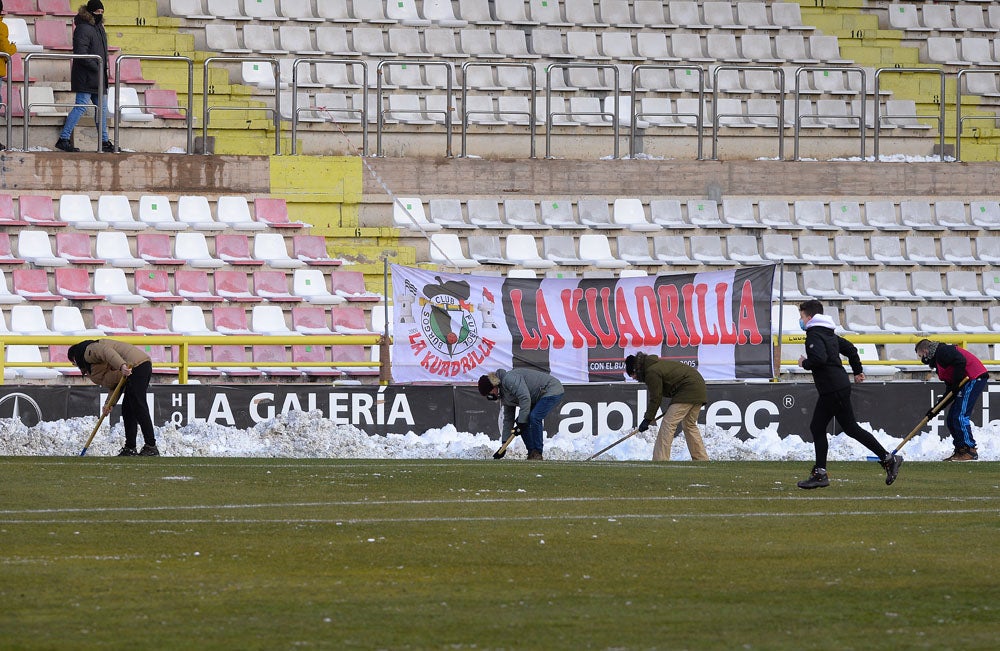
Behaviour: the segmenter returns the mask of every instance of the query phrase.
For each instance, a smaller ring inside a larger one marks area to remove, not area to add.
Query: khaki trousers
[[[709,461],[697,422],[702,405],[698,404],[671,403],[664,414],[653,451],[653,461],[669,461],[672,442],[679,425],[681,426],[691,458],[695,461]]]

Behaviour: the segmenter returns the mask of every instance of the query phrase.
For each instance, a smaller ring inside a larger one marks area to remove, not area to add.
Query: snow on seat
[[[177,207],[177,218],[179,223],[198,231],[225,231],[228,225],[220,223],[214,219],[207,197],[198,195],[185,195],[178,198]]]
[[[296,269],[293,274],[293,294],[301,297],[306,301],[312,304],[325,305],[339,304],[347,301],[344,297],[331,293],[327,285],[325,276],[321,270],[315,269]]]
[[[201,307],[196,305],[175,305],[171,311],[171,330],[179,334],[195,336],[221,335],[208,327],[206,322],[204,313]]]
[[[586,230],[588,227],[582,224],[575,219],[573,215],[572,202],[569,200],[543,200],[539,201],[541,211],[542,223],[553,229],[562,230]]]
[[[462,250],[462,246],[457,234],[451,233],[435,233],[430,237],[429,248],[431,261],[437,264],[459,268],[467,268],[478,267],[480,263],[473,259],[467,258]]]
[[[501,249],[500,238],[495,235],[487,235],[483,236],[470,236],[468,239],[469,253],[469,257],[475,260],[481,264],[500,265],[513,265],[517,263],[504,257]]]
[[[240,270],[218,269],[213,273],[216,293],[228,302],[242,303],[261,302],[262,298],[250,292],[249,278],[246,272]]]
[[[193,270],[180,269],[174,272],[174,280],[177,293],[187,301],[196,302],[222,302],[224,298],[212,292],[210,288],[209,277],[206,271],[197,269]]]
[[[592,261],[591,265],[601,269],[614,269],[628,267],[629,263],[616,258],[611,252],[607,236],[602,233],[588,233],[580,236],[579,241],[580,258]]]
[[[69,261],[53,253],[48,233],[44,231],[28,230],[21,230],[17,237],[18,256],[40,267],[63,267],[69,265]]]
[[[845,307],[844,315],[845,321],[844,320],[846,330],[859,333],[881,333],[882,329],[878,321],[874,305],[865,303],[848,303]]]
[[[189,365],[187,371],[189,376],[218,377],[222,377],[222,371],[218,368],[214,366],[195,366],[190,364],[197,363],[210,363],[213,361],[209,352],[209,346],[189,344],[187,348],[187,352]],[[214,351],[219,347],[213,346],[210,348]]]
[[[968,232],[974,232],[980,229],[971,223],[969,217],[965,202],[954,200],[937,200],[934,205],[935,220],[939,227],[946,228],[951,231]]]
[[[916,309],[917,330],[930,333],[951,331],[953,329],[948,308],[941,306],[922,306]]]
[[[624,235],[617,237],[618,253],[618,257],[623,260],[634,266],[638,265],[643,266],[661,266],[663,262],[650,256],[649,238],[645,235]]]
[[[918,270],[910,273],[910,280],[912,285],[913,293],[920,298],[930,301],[951,301],[956,300],[955,297],[951,296],[944,290],[942,274],[938,271]]]
[[[138,220],[158,230],[181,231],[188,229],[187,224],[175,220],[171,204],[167,197],[156,195],[142,195],[140,199]]]
[[[215,246],[218,257],[228,265],[237,266],[262,266],[264,262],[253,257],[250,252],[249,240],[246,234],[238,233],[226,234],[220,233],[215,236]]]
[[[252,350],[253,361],[260,365],[256,367],[267,377],[301,378],[304,373],[295,367],[272,366],[268,363],[291,363],[290,354],[286,346],[282,345],[253,345]]]
[[[117,268],[99,268],[94,271],[94,293],[105,295],[108,302],[114,304],[138,304],[145,303],[147,299],[134,293],[130,289],[123,269]]]
[[[923,299],[914,295],[909,286],[909,278],[905,271],[888,271],[884,270],[875,272],[875,283],[877,290],[877,294],[894,302],[903,301],[918,301]]]
[[[168,325],[167,314],[165,308],[156,306],[132,307],[132,314],[135,331],[144,334],[175,334],[170,329]]]
[[[836,287],[833,272],[828,269],[807,269],[802,272],[803,284],[809,290],[810,294],[817,298],[836,301],[848,299],[845,295],[838,291]]]
[[[925,200],[906,200],[900,202],[901,223],[911,230],[920,231],[924,231],[928,230],[933,231],[941,230],[941,228],[936,222],[931,207],[930,202]]]
[[[873,231],[874,227],[865,222],[861,215],[860,203],[856,201],[845,200],[830,201],[829,207],[830,213],[830,221],[831,225],[846,231]]]
[[[252,50],[244,45],[241,41],[239,34],[234,24],[207,24],[205,27],[205,36],[207,48],[212,51],[235,56],[252,54]]]
[[[286,200],[281,198],[256,198],[254,201],[256,220],[272,228],[287,229],[298,229],[309,226],[306,223],[297,221],[293,222],[289,220],[289,218]]]
[[[946,261],[957,265],[974,266],[981,266],[985,264],[977,259],[973,254],[971,238],[966,236],[946,236],[941,238],[941,242],[942,258]]]
[[[254,235],[253,258],[264,262],[270,267],[276,269],[295,269],[307,266],[304,261],[289,256],[283,235],[276,233],[258,233]]]
[[[365,285],[363,273],[358,272],[338,270],[330,274],[331,287],[332,293],[344,298],[349,302],[360,302],[364,303],[379,302],[384,298],[379,294],[367,291]]]
[[[248,335],[253,333],[249,327],[246,310],[241,306],[214,306],[212,309],[214,331],[227,335]]]
[[[86,327],[82,314],[79,308],[74,306],[64,306],[58,305],[53,307],[52,314],[52,329],[56,334],[65,335],[99,337],[104,335],[103,331],[99,329]]]
[[[541,258],[538,253],[536,238],[532,235],[526,234],[513,234],[506,237],[506,259],[517,265],[534,269],[545,269],[554,267],[556,263]]]
[[[682,211],[681,201],[674,199],[654,199],[650,201],[650,212],[653,223],[667,229],[679,230],[696,228],[687,218]]]
[[[576,241],[574,237],[569,235],[547,235],[543,237],[543,250],[545,259],[553,262],[559,265],[573,265],[577,266],[588,265],[591,261],[581,259],[576,250]]]
[[[91,288],[91,278],[88,269],[77,267],[55,269],[55,281],[56,293],[70,301],[103,301],[105,297],[94,292]]]
[[[361,345],[333,345],[331,348],[331,362],[334,368],[339,370],[346,375],[361,376],[375,376],[379,375],[379,369],[376,367],[362,366],[343,366],[337,364],[347,362],[352,363],[371,362],[370,356],[366,354],[365,346]]]
[[[22,303],[27,300],[25,297],[11,292],[8,287],[7,282],[2,270],[0,270],[0,304],[4,304],[9,305]]]
[[[102,232],[97,235],[96,244],[96,256],[105,260],[114,267],[127,268],[140,268],[148,265],[147,261],[135,257],[131,252],[130,246],[126,235],[122,232]]]
[[[294,257],[304,262],[310,266],[340,266],[343,262],[338,259],[330,258],[326,248],[326,240],[323,236],[317,235],[295,235],[292,239]]]
[[[59,204],[59,216],[60,220],[82,230],[101,230],[110,228],[110,224],[96,220],[90,196],[79,194],[65,194],[60,197]]]
[[[262,373],[259,369],[249,366],[228,366],[227,364],[252,362],[251,358],[244,345],[213,345],[211,349],[212,357],[211,361],[216,364],[213,368],[229,377],[261,377]]]
[[[41,306],[37,305],[19,305],[11,307],[11,317],[10,326],[12,334],[27,335],[51,335],[55,334],[51,329],[46,322],[44,312]]]
[[[686,249],[685,237],[678,235],[667,235],[663,236],[654,236],[653,240],[654,258],[668,264],[677,265],[694,265],[699,264],[691,259]]]
[[[254,287],[254,294],[270,302],[301,302],[303,298],[288,291],[288,282],[286,274],[280,270],[258,270],[253,273]]]
[[[21,227],[31,225],[27,221],[17,218],[14,211],[13,196],[5,193],[0,193],[0,226],[10,226]]]
[[[608,201],[604,199],[580,199],[577,203],[577,211],[579,215],[580,223],[594,229],[602,229],[615,230],[623,228],[620,224],[615,223],[612,219]]]
[[[880,263],[871,259],[866,251],[866,244],[864,239],[855,235],[838,235],[833,237],[834,249],[834,258],[842,262],[855,266],[879,265]]]
[[[759,252],[758,246],[759,238],[754,235],[726,235],[726,245],[727,255],[730,260],[744,264],[761,264],[765,262]]]
[[[6,363],[29,362],[44,362],[38,345],[11,345],[5,348]],[[56,369],[42,367],[12,367],[17,377],[28,379],[47,380],[56,378],[61,375]]]
[[[13,274],[13,287],[15,293],[30,301],[61,301],[63,297],[50,291],[47,271],[43,269],[14,269]]]
[[[222,196],[217,199],[217,217],[219,222],[234,230],[258,231],[267,229],[267,224],[254,221],[250,213],[249,204],[246,198],[242,196]]]
[[[698,235],[690,237],[691,254],[691,258],[706,265],[717,266],[735,265],[737,262],[728,258],[724,250],[722,237],[717,235]]]
[[[169,289],[169,276],[167,272],[159,269],[153,270],[136,270],[134,278],[135,293],[152,302],[180,302],[185,300],[180,296]]]
[[[687,217],[691,225],[698,226],[720,228],[727,224],[747,228],[760,228],[760,222],[755,218],[752,203],[749,199],[724,199],[723,204],[724,223],[720,215],[718,202],[711,200],[695,199],[687,202]]]
[[[280,306],[274,305],[258,305],[253,307],[251,315],[251,329],[254,333],[259,334],[280,336],[301,334],[289,328],[285,321],[284,312]]]
[[[954,329],[959,332],[978,334],[987,334],[991,331],[989,326],[985,320],[985,314],[983,308],[978,306],[956,306],[951,309],[951,315],[954,325]]]
[[[505,221],[511,226],[520,230],[547,230],[548,226],[540,222],[539,214],[536,202],[531,199],[504,199],[504,213]]]
[[[911,235],[904,238],[904,244],[906,259],[915,264],[937,266],[945,266],[951,264],[940,258],[937,251],[936,239],[932,236],[923,236]]]
[[[872,280],[869,272],[865,272],[853,270],[839,272],[839,278],[841,291],[846,295],[852,298],[860,301],[871,302],[889,300],[875,293],[872,289]]]
[[[986,300],[988,297],[979,289],[979,275],[977,272],[964,270],[952,270],[945,273],[947,291],[949,295],[956,298],[976,300]]]
[[[207,242],[203,232],[183,232],[177,234],[175,238],[175,249],[177,257],[185,260],[189,266],[196,268],[216,268],[225,266],[226,262],[216,258],[209,253]]]
[[[165,233],[139,233],[136,237],[137,255],[151,265],[170,266],[183,265],[185,261],[174,256],[172,250],[173,246],[171,236]]]
[[[313,344],[292,346],[292,360],[297,363],[314,363],[323,364],[319,366],[305,366],[295,367],[308,376],[319,377],[342,377],[342,371],[330,367],[330,362],[329,346]]]
[[[11,245],[10,236],[8,233],[4,232],[0,234],[0,265],[20,265],[25,264],[25,260],[14,255]]]
[[[805,227],[795,222],[790,212],[788,201],[778,200],[760,200],[758,203],[758,208],[760,219],[760,223],[767,228],[783,230],[801,230]]]
[[[138,231],[147,229],[148,225],[135,219],[132,210],[128,197],[124,195],[101,195],[98,200],[97,220],[108,224],[113,228],[120,230]]]
[[[106,335],[123,335],[136,334],[131,325],[131,321],[129,312],[127,308],[121,305],[106,305],[100,304],[94,306],[92,313],[95,327],[101,331]]]
[[[339,334],[355,334],[359,335],[370,334],[376,334],[373,330],[369,329],[366,322],[364,309],[359,307],[345,306],[335,306],[330,309],[332,321],[333,330]]]
[[[329,335],[334,334],[327,317],[327,312],[324,307],[309,305],[300,305],[292,308],[292,325],[295,331],[303,334],[318,335]],[[339,308],[331,308],[335,310]]]

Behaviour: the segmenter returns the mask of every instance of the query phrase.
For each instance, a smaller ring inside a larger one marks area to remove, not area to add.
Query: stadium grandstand
[[[65,356],[70,337],[144,336],[162,381],[387,383],[393,287],[389,264],[487,276],[596,279],[706,272],[775,263],[773,335],[784,339],[773,376],[795,380],[801,347],[795,305],[809,295],[825,301],[842,331],[858,342],[868,374],[898,379],[925,377],[912,352],[915,335],[954,336],[994,368],[1000,355],[1000,194],[996,186],[1000,117],[1000,5],[984,1],[910,2],[811,0],[800,2],[613,0],[106,0],[105,22],[112,54],[108,96],[115,153],[101,153],[90,112],[75,130],[77,154],[53,150],[74,96],[70,89],[74,1],[7,0],[5,20],[16,48],[3,89],[4,151],[0,202],[0,333],[5,343],[4,379],[7,384],[80,384]]]

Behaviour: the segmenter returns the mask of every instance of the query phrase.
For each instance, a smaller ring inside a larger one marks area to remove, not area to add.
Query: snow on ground
[[[383,459],[490,459],[500,444],[483,433],[460,432],[450,425],[421,433],[394,433],[386,436],[368,435],[354,426],[337,424],[316,411],[288,413],[245,430],[197,422],[180,428],[170,425],[156,428],[158,445],[163,455],[185,457],[251,457]],[[0,419],[0,456],[77,456],[97,422],[95,416],[41,423],[29,428],[16,419]],[[712,460],[780,460],[813,461],[813,446],[794,435],[783,439],[770,432],[744,442],[717,427],[703,428],[703,438]],[[546,440],[545,457],[551,460],[583,460],[627,434],[629,430],[592,435],[560,434]],[[905,459],[921,461],[939,461],[953,452],[951,442],[927,433],[913,438],[903,449]],[[656,431],[652,430],[630,437],[603,455],[602,460],[650,460]],[[981,428],[973,428],[981,460],[1000,461],[1000,421],[994,421]],[[852,439],[842,434],[830,437],[829,461],[864,460],[871,453]],[[88,451],[88,456],[108,456],[116,454],[124,440],[120,422],[110,432],[104,423]],[[672,460],[690,460],[681,434],[674,441]],[[877,429],[876,436],[888,450],[895,448],[901,440]],[[525,458],[525,448],[519,439],[508,450],[507,459]]]

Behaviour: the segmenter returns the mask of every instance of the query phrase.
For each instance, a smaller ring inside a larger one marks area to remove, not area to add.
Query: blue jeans
[[[521,434],[527,450],[543,450],[543,422],[546,415],[556,406],[561,402],[563,395],[549,396],[541,398],[532,408],[529,415],[529,423],[528,430],[525,434]]]
[[[76,125],[87,109],[87,104],[97,105],[98,94],[94,93],[77,93],[75,99],[75,106],[70,112],[60,133],[59,138],[69,140]],[[105,94],[105,100],[103,110],[103,119],[100,125],[102,139],[102,143],[109,141],[107,126],[108,120],[107,97]]]
[[[971,380],[959,389],[954,400],[947,413],[946,420],[947,426],[953,437],[955,448],[964,447],[975,448],[976,444],[971,431],[971,415],[987,384],[988,377],[983,377]]]

